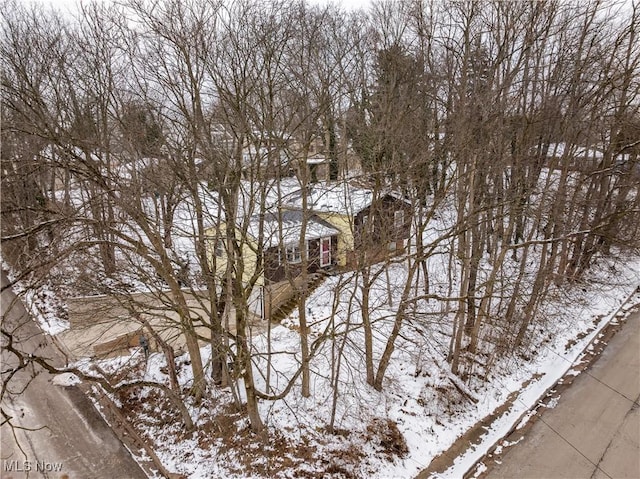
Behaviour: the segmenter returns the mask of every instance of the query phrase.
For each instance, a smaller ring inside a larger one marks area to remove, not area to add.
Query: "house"
[[[317,279],[316,273],[330,271],[337,266],[337,256],[336,251],[339,231],[330,224],[311,212],[284,208],[280,203],[281,196],[272,192],[266,194],[264,200],[267,205],[267,211],[263,215],[255,214],[245,219],[239,218],[235,226],[242,246],[241,253],[244,265],[242,281],[246,283],[256,276],[259,252],[263,255],[252,295],[248,299],[250,311],[263,318],[271,316],[271,312],[294,295],[295,287],[300,286],[299,279],[304,265],[310,281]],[[224,221],[209,228],[207,235],[211,240],[210,253],[216,274],[220,276],[221,283],[227,267],[227,247],[225,241],[228,224]],[[290,190],[290,186],[283,185],[284,195]]]
[[[307,264],[307,272],[313,273],[321,269],[329,270],[337,265],[336,251],[339,231],[316,215],[309,213],[305,214],[301,211],[282,209],[278,211],[266,213],[263,220],[257,215],[250,219],[245,240],[243,244],[244,274],[243,279],[246,283],[254,275],[257,265],[257,252],[260,248],[263,253],[263,270],[257,282],[260,286],[270,283],[285,281],[300,275],[303,256]],[[221,275],[226,269],[226,248],[224,241],[227,224],[222,223],[209,231],[209,236],[216,239],[212,251],[216,258],[216,271]],[[260,235],[260,225],[262,221],[262,245],[258,243]]]
[[[604,145],[581,146],[562,142],[545,145],[540,154],[536,148],[532,150],[534,154],[542,156],[545,165],[551,169],[568,168],[572,171],[579,171],[588,173],[604,166],[610,166],[614,165],[619,169],[624,170],[625,165],[630,165],[631,154],[616,152],[607,157]]]
[[[326,181],[330,180],[330,169],[331,167],[329,158],[322,154],[317,153],[307,157],[299,159],[299,168],[306,168],[305,177],[308,178],[311,182],[315,183],[319,181]],[[303,176],[300,172],[298,176]]]
[[[257,251],[263,250],[263,264],[248,302],[250,312],[263,319],[271,318],[276,310],[294,296],[296,288],[301,286],[300,280],[303,266],[306,264],[307,277],[310,284],[318,279],[317,273],[331,271],[336,265],[336,248],[339,231],[315,215],[305,215],[300,211],[281,210],[275,213],[267,213],[262,222],[262,248],[259,248],[260,226],[260,219],[256,217],[251,218],[243,246],[242,255],[244,261],[243,282],[247,283],[257,270]],[[217,234],[213,231],[208,235],[215,239],[211,254],[215,255],[216,272],[221,278],[226,270],[227,260],[224,238],[227,225],[223,224],[216,227]]]
[[[278,214],[268,214],[264,221],[265,238],[267,238],[267,246],[264,252],[264,278],[273,283],[299,276],[302,272],[303,254],[306,256],[307,272],[314,273],[321,269],[330,270],[337,264],[337,244],[339,231],[316,215],[307,213],[306,218],[302,211],[282,209]],[[303,246],[305,250],[301,250],[301,240],[304,236]],[[304,226],[304,235],[302,231]]]
[[[248,282],[251,277],[255,277],[259,251],[263,255],[254,295],[250,300],[254,313],[266,318],[296,295],[295,290],[303,287],[307,280],[307,290],[316,284],[320,275],[355,267],[366,262],[376,262],[386,257],[403,253],[409,242],[412,215],[410,203],[392,193],[377,194],[370,190],[356,187],[346,182],[318,182],[301,189],[296,181],[287,178],[276,189],[279,193],[265,198],[267,210],[263,215],[254,215],[238,222],[238,232],[243,239],[242,257],[244,261],[243,281]],[[223,275],[227,265],[225,239],[228,225],[224,222],[211,227],[208,236],[212,239],[211,256],[217,274]]]
[[[302,208],[305,204],[308,209],[339,231],[336,253],[338,266],[347,268],[357,266],[357,254],[368,252],[368,261],[373,262],[381,260],[384,256],[400,254],[405,250],[410,236],[411,220],[411,204],[393,193],[377,194],[371,190],[353,186],[347,182],[325,183],[315,183],[308,188],[304,202],[302,189],[288,196],[286,204],[289,208]]]

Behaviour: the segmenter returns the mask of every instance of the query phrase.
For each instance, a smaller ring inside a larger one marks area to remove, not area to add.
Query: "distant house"
[[[318,153],[314,154],[314,155],[307,157],[304,163],[308,171],[307,176],[311,182],[315,183],[319,181],[328,181],[330,178],[330,160],[325,155]]]
[[[599,145],[591,146],[582,146],[561,142],[559,143],[551,143],[547,145],[542,153],[546,166],[552,169],[567,167],[571,170],[576,171],[588,172],[601,167],[605,159],[605,151],[603,147]],[[608,158],[617,166],[625,165],[630,160],[630,156],[627,152],[623,154],[617,154],[613,157]]]

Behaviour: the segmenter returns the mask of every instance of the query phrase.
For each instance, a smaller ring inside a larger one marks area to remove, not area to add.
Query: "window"
[[[405,221],[404,214],[404,210],[396,210],[394,213],[394,229],[398,230],[404,228]]]
[[[287,263],[299,263],[302,261],[300,249],[298,245],[289,245],[285,247],[286,259]]]
[[[224,252],[224,245],[223,240],[219,239],[216,240],[215,249],[215,255],[218,257],[222,257]]]

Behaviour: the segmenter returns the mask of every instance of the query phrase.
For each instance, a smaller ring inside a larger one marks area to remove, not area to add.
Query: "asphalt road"
[[[12,377],[9,383],[10,390],[2,400],[2,408],[13,416],[12,422],[21,428],[12,428],[5,424],[0,427],[0,477],[5,479],[40,478],[57,478],[100,479],[105,478],[142,479],[147,477],[80,389],[75,386],[59,386],[52,382],[53,376],[40,370],[33,378],[33,370],[28,367]],[[0,300],[3,330],[12,330],[21,351],[49,358],[58,366],[62,365],[62,355],[42,333],[38,325],[29,317],[22,304],[10,290],[4,290]],[[5,342],[2,338],[2,379],[7,379],[6,371],[17,363],[16,357],[5,349]],[[8,281],[3,270],[2,275],[2,286]]]
[[[505,450],[499,464],[494,465],[484,477],[492,479],[504,478],[537,479],[568,478],[602,479],[607,478],[640,479],[640,312],[629,317],[619,332],[614,336],[593,366],[578,376],[567,390],[563,392],[555,408],[545,410],[520,443]]]

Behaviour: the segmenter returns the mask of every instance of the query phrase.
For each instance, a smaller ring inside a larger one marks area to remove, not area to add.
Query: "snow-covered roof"
[[[285,245],[298,242],[302,233],[303,205],[302,190],[298,180],[294,178],[286,178],[266,185],[253,182],[242,182],[236,221],[239,228],[249,220],[247,232],[256,239],[259,235],[260,211],[264,202],[264,246],[274,246],[280,244],[280,238]],[[307,224],[305,232],[305,239],[315,239],[335,235],[338,231],[313,213],[334,213],[346,215],[355,215],[372,204],[374,196],[373,191],[353,186],[346,182],[322,183],[311,184],[307,189],[307,200],[306,205]],[[205,207],[206,215],[203,219],[206,225],[212,226],[219,222],[227,222],[226,214],[219,214],[218,194],[203,186],[200,191],[201,199]],[[186,221],[195,219],[193,211],[177,211],[177,215],[183,212]],[[378,198],[389,195],[401,201],[406,201],[392,192],[387,192]]]
[[[283,210],[278,213],[269,213],[265,216],[263,225],[264,242],[265,246],[270,247],[277,246],[280,244],[297,244],[302,236],[303,212],[298,210]],[[310,216],[307,212],[307,218],[304,238],[308,240],[331,236],[338,234],[338,231],[327,223],[316,216]],[[249,233],[257,239],[259,232],[260,217],[253,217],[249,227]]]
[[[302,231],[303,212],[298,209],[288,209],[288,199],[300,189],[300,185],[297,179],[287,178],[268,185],[242,181],[236,223],[240,227],[249,219],[247,231],[254,239],[259,236],[260,217],[259,212],[263,200],[265,210],[263,231],[264,245],[268,247],[279,245],[282,239],[282,244],[290,244],[299,242]],[[212,226],[219,222],[226,222],[226,214],[220,214],[218,193],[209,189],[202,185],[199,192],[206,214],[203,220],[207,226]],[[307,222],[304,235],[307,240],[335,235],[339,232],[326,222],[307,211]],[[194,221],[196,217],[186,200],[176,212],[176,216],[185,222]]]
[[[317,154],[307,158],[306,162],[310,165],[319,164],[323,164],[328,162],[328,157],[327,159],[324,155],[318,154]]]
[[[319,212],[336,213],[350,215],[355,215],[372,204],[374,194],[371,190],[355,187],[346,182],[341,182],[337,183],[318,183],[308,188],[307,201],[307,208],[311,210]],[[301,208],[303,203],[302,190],[298,191],[290,195],[287,204],[292,207],[297,208]]]
[[[236,223],[241,226],[249,218],[257,217],[264,200],[265,212],[276,212],[291,192],[296,191],[300,188],[299,182],[293,178],[287,178],[280,181],[266,185],[248,181],[241,182],[238,198],[238,207]],[[221,203],[220,196],[218,192],[209,188],[205,182],[201,182],[198,188],[199,199],[202,205],[204,213],[202,220],[206,228],[227,221],[227,216]],[[183,222],[196,222],[196,214],[193,204],[193,199],[187,197],[176,209],[176,217]]]

